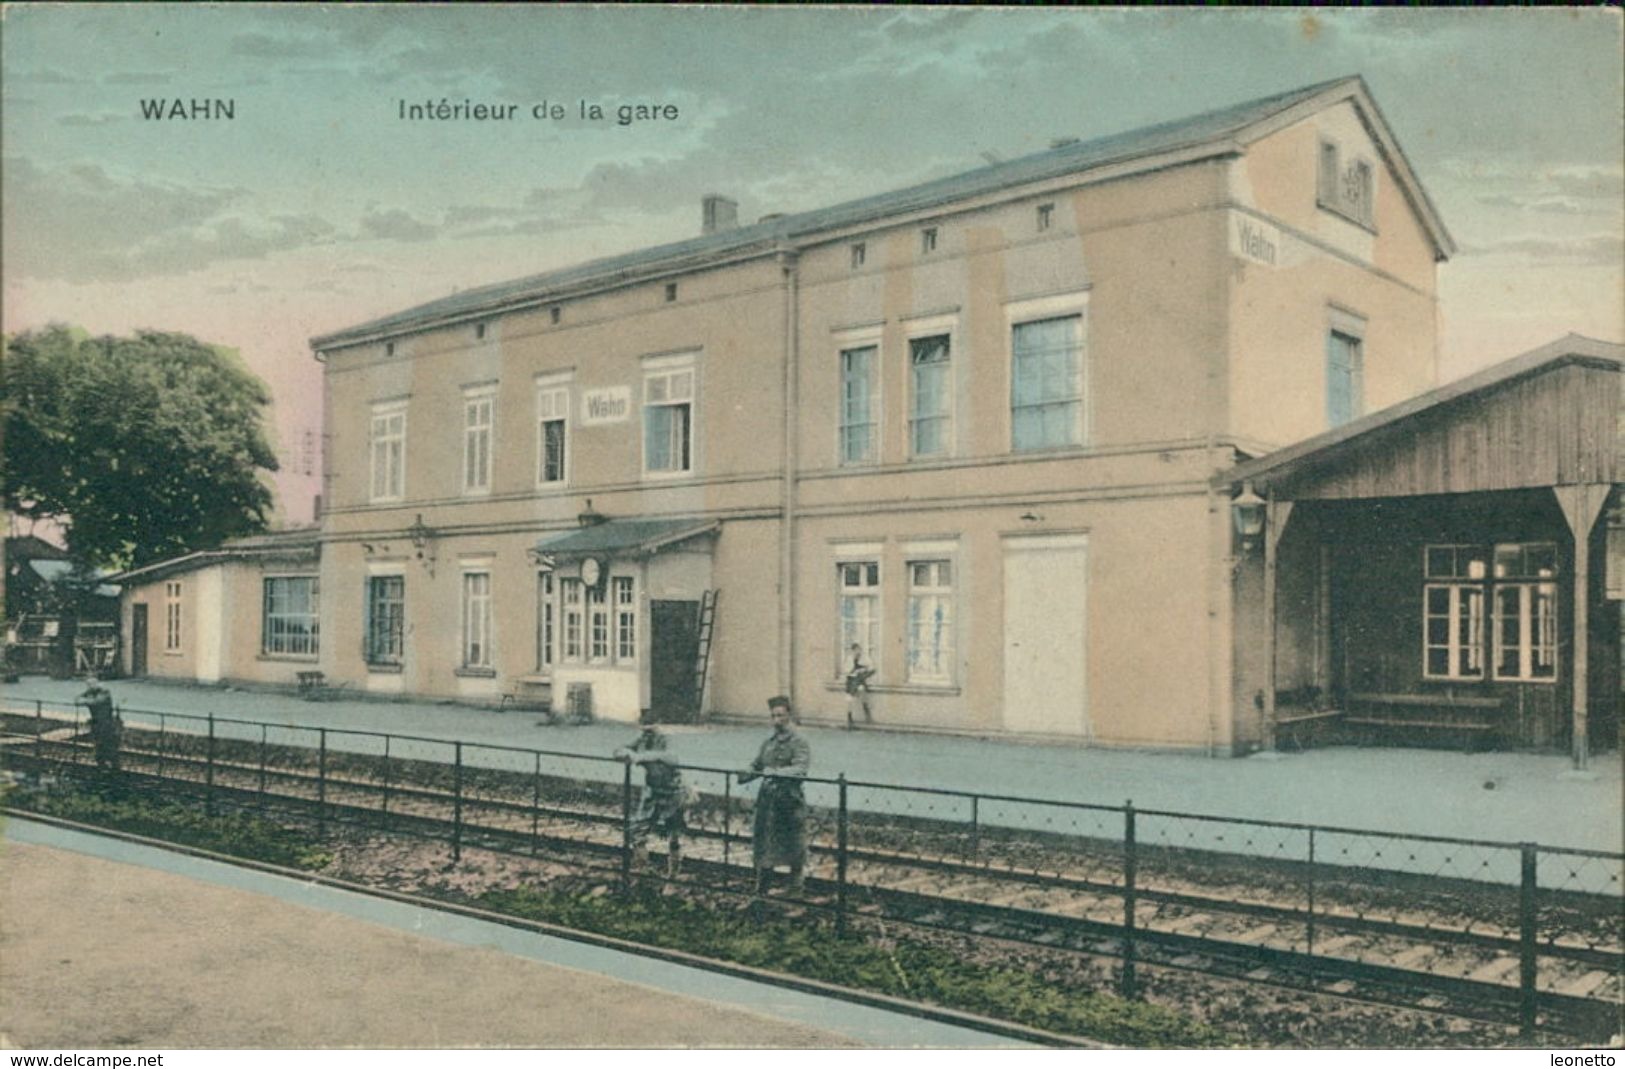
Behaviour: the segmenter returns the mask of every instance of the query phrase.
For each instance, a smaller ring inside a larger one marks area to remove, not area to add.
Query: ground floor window
[[[616,577],[612,580],[616,635],[616,660],[623,663],[633,662],[636,658],[636,600],[633,579],[629,577]]]
[[[1424,550],[1424,678],[1482,681],[1487,659],[1497,681],[1553,682],[1557,677],[1558,620],[1557,590],[1558,562],[1555,543],[1502,543],[1481,545],[1429,545]],[[1486,607],[1491,615],[1486,627]]]
[[[554,574],[550,571],[540,571],[537,576],[537,634],[536,667],[539,672],[545,672],[552,667],[554,651],[554,623],[555,619],[554,588]]]
[[[848,657],[854,645],[860,646],[865,664],[875,665],[880,641],[880,564],[876,561],[842,561],[837,566],[839,585],[839,650],[842,657]],[[836,668],[837,675],[843,674],[850,662],[843,663],[838,656]]]
[[[318,621],[319,585],[316,577],[276,577],[263,580],[262,652],[269,655],[314,656],[318,654],[319,625]]]
[[[951,682],[954,656],[954,630],[952,566],[948,560],[909,561],[907,677],[910,682],[942,684]]]
[[[607,662],[610,657],[610,636],[609,609],[604,587],[600,585],[587,590],[589,661],[597,663]]]
[[[571,578],[559,579],[562,627],[562,641],[561,660],[568,662],[581,662],[583,654],[583,589],[580,580]]]
[[[467,572],[463,576],[462,617],[463,624],[462,665],[468,668],[489,668],[491,664],[491,613],[490,574],[486,572]]]
[[[399,575],[369,577],[367,581],[366,601],[365,654],[367,663],[373,665],[399,665],[402,661],[404,646],[404,577]]]

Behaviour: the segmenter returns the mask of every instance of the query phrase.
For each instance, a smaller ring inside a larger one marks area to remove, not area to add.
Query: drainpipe
[[[795,699],[795,622],[794,617],[796,516],[797,402],[799,358],[798,343],[798,253],[787,247],[779,252],[777,258],[783,278],[784,350],[782,396],[782,452],[783,464],[779,575],[779,691]]]

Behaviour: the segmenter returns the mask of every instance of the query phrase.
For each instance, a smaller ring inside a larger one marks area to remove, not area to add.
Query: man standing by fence
[[[791,703],[787,696],[775,696],[768,701],[775,733],[763,743],[749,770],[739,775],[741,785],[759,777],[765,777],[758,794],[753,820],[752,852],[757,894],[765,890],[768,874],[778,865],[789,866],[792,893],[799,894],[804,890],[804,872],[806,856],[805,827],[805,804],[801,779],[806,775],[810,764],[810,745],[791,725]]]
[[[101,686],[96,675],[87,675],[87,689],[76,698],[75,704],[89,708],[90,730],[97,768],[106,771],[117,771],[119,767],[119,754],[121,738],[121,723],[114,709],[113,700],[109,691]]]

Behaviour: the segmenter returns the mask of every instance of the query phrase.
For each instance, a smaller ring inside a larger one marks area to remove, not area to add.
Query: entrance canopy
[[[689,540],[713,534],[720,528],[720,522],[712,520],[675,519],[661,520],[617,519],[607,520],[561,533],[543,537],[536,545],[538,554],[556,559],[574,559],[595,556],[608,556],[620,558],[648,556]]]

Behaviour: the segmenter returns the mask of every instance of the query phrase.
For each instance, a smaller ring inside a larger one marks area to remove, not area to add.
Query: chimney
[[[716,194],[706,194],[702,201],[702,234],[710,234],[735,229],[738,224],[738,203],[732,199]]]

